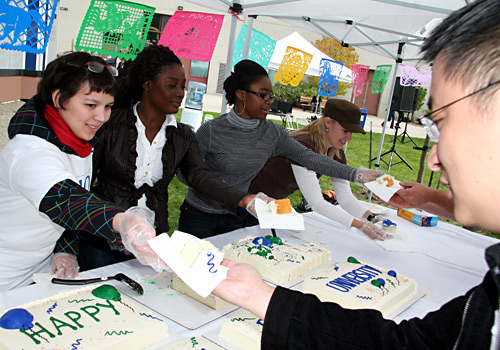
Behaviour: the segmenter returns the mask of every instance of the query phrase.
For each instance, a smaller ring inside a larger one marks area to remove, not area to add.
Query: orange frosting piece
[[[276,205],[277,210],[277,214],[283,214],[292,213],[292,209],[290,200],[288,199],[283,199],[281,200],[276,200],[274,201]]]

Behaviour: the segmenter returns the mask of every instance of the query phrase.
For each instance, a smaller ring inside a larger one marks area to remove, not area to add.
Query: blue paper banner
[[[323,96],[330,97],[335,96],[337,91],[338,83],[343,66],[343,63],[323,58],[320,62],[320,73],[318,87],[318,94]]]
[[[39,0],[35,1],[31,0],[2,0],[2,4],[0,7],[0,48],[27,52],[37,54],[41,54],[45,52],[49,39],[58,2],[58,0]]]

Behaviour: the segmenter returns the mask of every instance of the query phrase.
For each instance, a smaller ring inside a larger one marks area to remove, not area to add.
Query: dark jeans
[[[135,256],[131,254],[127,255],[121,252],[115,250],[111,250],[106,240],[102,239],[91,241],[81,238],[79,248],[78,260],[80,267],[80,271],[84,271],[105,266],[132,259]]]
[[[245,211],[240,217],[232,214],[211,214],[199,210],[184,201],[180,208],[180,214],[178,230],[187,233],[191,234],[199,238],[205,238],[232,231],[241,228],[251,226],[258,225],[258,220],[249,213]]]

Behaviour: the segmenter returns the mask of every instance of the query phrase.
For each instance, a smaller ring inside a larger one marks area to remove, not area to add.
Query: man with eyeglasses
[[[430,168],[435,171],[442,171],[441,182],[449,187],[448,196],[454,200],[453,215],[464,224],[481,226],[491,231],[500,232],[499,208],[500,188],[497,184],[500,171],[500,84],[496,83],[500,80],[500,0],[477,0],[447,17],[433,32],[423,45],[424,60],[434,63],[431,99],[433,134],[436,138],[428,162]],[[225,260],[224,264],[229,267],[228,278],[220,283],[213,293],[234,304],[246,308],[264,321],[261,349],[500,349],[500,243],[486,249],[486,259],[490,268],[482,283],[421,319],[415,318],[397,324],[390,320],[385,320],[377,310],[346,310],[334,303],[321,303],[315,296],[279,287],[272,287],[263,282],[254,267]]]
[[[389,203],[395,207],[404,208],[412,207],[419,208],[446,218],[455,219],[454,212],[454,201],[451,195],[451,190],[447,193],[440,191],[418,183],[400,183],[405,188],[398,191],[391,199]],[[440,132],[438,126],[440,120],[439,114],[456,104],[466,99],[476,97],[481,100],[480,94],[486,92],[491,88],[499,88],[500,80],[489,84],[434,110],[424,115],[420,120],[432,142],[439,143]],[[433,171],[442,170],[436,163],[433,166],[429,165]],[[432,98],[428,103],[432,109]],[[430,155],[437,155],[436,151]],[[444,185],[449,185],[445,181]]]

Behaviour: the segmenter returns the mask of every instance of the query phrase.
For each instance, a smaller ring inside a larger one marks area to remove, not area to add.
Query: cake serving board
[[[220,327],[219,329],[210,331],[203,334],[203,337],[208,340],[226,349],[235,350],[244,350],[244,348],[236,345],[234,343],[230,342],[219,336]]]
[[[219,328],[209,331],[203,334],[203,337],[216,344],[227,349],[234,350],[244,350],[244,348],[237,345],[219,336],[220,328],[219,326]],[[232,317],[232,315],[227,315],[226,318],[228,318]]]
[[[412,297],[400,305],[384,317],[386,319],[391,319],[391,320],[395,318],[400,314],[426,295],[425,291],[421,289],[419,289],[417,284],[417,293]],[[302,289],[302,284],[304,283],[300,283],[290,288],[294,290],[301,291]]]
[[[171,288],[172,284],[172,272],[165,272],[151,276],[144,276],[138,280],[143,287],[145,292],[142,296],[136,293],[134,295],[128,291],[122,291],[130,297],[158,313],[190,330],[196,329],[239,308],[231,304],[219,310],[215,310],[175,290]]]
[[[213,309],[171,288],[172,282],[172,273],[170,270],[160,273],[156,273],[151,267],[143,265],[135,259],[113,265],[106,266],[106,271],[112,273],[132,271],[137,273],[128,275],[141,284],[145,292],[142,296],[134,292],[128,287],[117,281],[106,281],[115,286],[121,292],[159,314],[173,321],[190,330],[196,329],[239,308],[230,304],[226,307],[218,310]],[[127,268],[123,265],[130,265],[130,269]],[[92,271],[99,273],[99,269]]]

